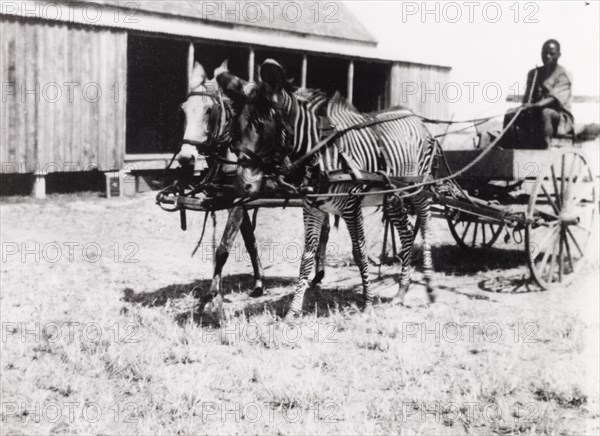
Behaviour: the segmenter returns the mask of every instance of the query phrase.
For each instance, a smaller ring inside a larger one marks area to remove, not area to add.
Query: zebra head
[[[263,192],[276,189],[269,176],[275,174],[284,154],[288,136],[288,131],[282,123],[282,118],[279,114],[278,108],[271,97],[273,92],[273,88],[270,83],[262,80],[256,83],[246,82],[223,68],[215,72],[215,79],[225,94],[231,99],[234,113],[231,129],[232,135],[232,147],[238,158],[238,166],[234,186],[237,194],[244,198],[255,197]],[[265,77],[264,63],[261,72],[261,77]]]
[[[181,112],[184,118],[184,134],[177,160],[182,168],[193,168],[196,160],[200,154],[214,154],[219,151],[219,147],[225,143],[229,144],[230,140],[229,129],[229,114],[227,104],[219,90],[217,83],[213,80],[207,80],[205,71],[201,64],[196,62],[191,75],[187,100],[181,106]]]

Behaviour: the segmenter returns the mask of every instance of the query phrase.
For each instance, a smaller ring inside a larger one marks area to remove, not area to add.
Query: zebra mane
[[[336,107],[344,110],[356,112],[358,113],[359,112],[354,105],[353,105],[342,96],[339,91],[336,91],[336,92],[333,97],[329,100],[329,105],[336,106]]]
[[[293,93],[298,101],[305,102],[309,103],[319,99],[325,99],[327,94],[319,89],[309,88],[299,88]]]

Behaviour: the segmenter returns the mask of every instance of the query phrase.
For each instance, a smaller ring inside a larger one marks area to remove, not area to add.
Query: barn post
[[[301,88],[306,88],[307,86],[307,56],[305,53],[302,58],[301,73]]]
[[[47,174],[45,170],[37,169],[34,174],[34,183],[32,192],[32,196],[37,199],[42,199],[46,198],[46,176]]]
[[[351,103],[353,102],[353,92],[354,70],[354,63],[352,59],[351,59],[348,66],[347,87],[347,101]]]
[[[188,69],[187,68],[188,78],[188,92],[191,91],[190,87],[191,79],[193,72],[194,65],[195,59],[195,50],[194,43],[190,42],[189,46],[188,55],[188,65],[187,63]]]
[[[255,52],[253,48],[249,48],[248,69],[248,81],[253,83],[254,79],[255,57]]]

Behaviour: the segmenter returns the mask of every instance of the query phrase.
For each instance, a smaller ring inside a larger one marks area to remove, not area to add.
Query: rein
[[[329,145],[335,138],[353,130],[357,130],[368,127],[394,121],[412,116],[416,117],[429,124],[446,124],[450,125],[455,124],[463,124],[470,123],[481,124],[493,119],[504,115],[504,114],[481,118],[458,121],[434,119],[430,119],[413,113],[410,113],[382,119],[369,120],[332,133],[318,143],[311,150],[301,157],[295,160],[291,165],[297,165],[301,164],[324,147]]]

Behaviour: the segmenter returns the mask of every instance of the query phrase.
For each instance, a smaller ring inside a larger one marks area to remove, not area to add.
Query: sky
[[[573,94],[598,96],[600,92],[600,57],[599,2],[592,0],[588,2],[578,0],[560,1],[517,2],[509,0],[496,2],[478,1],[437,2],[433,1],[348,1],[344,3],[379,41],[379,49],[389,56],[410,61],[447,65],[452,67],[451,80],[461,85],[465,82],[498,83],[506,94],[511,93],[515,83],[524,88],[527,71],[541,63],[540,54],[542,42],[553,37],[561,43],[562,56],[559,62],[573,74]],[[462,90],[467,96],[469,88],[464,86]],[[486,110],[478,106],[479,113]],[[478,96],[475,88],[474,97]]]

